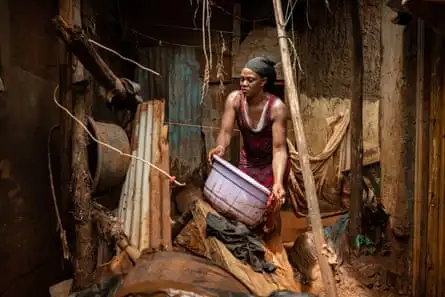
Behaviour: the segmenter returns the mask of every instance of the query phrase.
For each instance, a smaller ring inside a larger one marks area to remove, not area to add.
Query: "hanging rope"
[[[220,50],[217,54],[217,66],[216,64],[217,72],[217,79],[219,80],[220,84],[219,88],[220,90],[221,95],[224,95],[225,93],[224,79],[226,74],[224,68],[224,53],[227,51],[224,37],[222,33],[220,33],[220,37],[219,40],[221,45],[220,46]]]
[[[209,0],[202,0],[202,37],[203,49],[205,60],[205,64],[204,77],[203,84],[201,90],[201,104],[202,104],[205,96],[206,96],[210,79],[210,74],[212,66],[212,49],[211,38],[210,23],[211,13],[210,9]]]
[[[65,260],[69,260],[71,255],[70,252],[66,236],[66,232],[63,226],[61,217],[57,201],[56,193],[54,183],[51,158],[51,150],[50,148],[52,139],[52,135],[55,129],[61,128],[59,125],[54,125],[50,130],[48,136],[47,149],[48,167],[50,182],[51,191],[53,203],[57,221],[57,229],[56,229],[59,233],[60,238],[63,252],[63,256]]]

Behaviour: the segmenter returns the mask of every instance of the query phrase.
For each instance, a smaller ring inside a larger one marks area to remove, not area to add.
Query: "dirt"
[[[354,297],[358,296],[369,297],[382,297],[409,296],[408,288],[407,284],[411,283],[409,279],[405,279],[401,269],[397,271],[391,268],[395,267],[404,268],[403,259],[396,259],[392,256],[370,256],[366,257],[361,257],[353,259],[350,264],[344,264],[336,269],[335,277],[337,281],[337,292],[339,297]],[[320,296],[325,296],[323,293],[323,284],[318,265],[312,269],[314,279],[311,285],[304,287],[304,290]],[[296,276],[298,279],[300,274],[296,272]]]

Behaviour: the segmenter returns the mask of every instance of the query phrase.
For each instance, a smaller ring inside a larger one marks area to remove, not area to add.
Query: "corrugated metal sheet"
[[[140,250],[148,248],[158,249],[162,246],[171,247],[170,203],[169,180],[157,170],[138,160],[132,159],[121,193],[118,216],[123,225],[123,230],[133,244]],[[153,100],[144,103],[139,106],[135,119],[132,138],[132,154],[150,162],[168,172],[168,153],[167,134],[168,128],[164,124],[164,100]]]
[[[201,108],[200,103],[201,88],[202,82],[200,76],[200,64],[194,48],[176,48],[157,47],[141,50],[140,54],[140,60],[161,73],[162,77],[156,77],[146,72],[139,71],[138,80],[141,84],[142,89],[141,93],[146,99],[161,98],[165,98],[168,103],[168,110],[166,110],[166,115],[169,125],[169,139],[170,163],[171,173],[176,176],[180,180],[187,180],[195,170],[201,166],[202,162],[202,157],[203,143],[201,135]]]
[[[208,93],[202,104],[202,122],[203,128],[202,130],[205,136],[205,141],[206,149],[208,150],[215,147],[216,139],[220,131],[219,126],[220,128],[226,97],[230,92],[239,88],[239,83],[233,83],[235,84],[225,85],[224,93],[221,89],[219,85],[210,85]],[[226,151],[225,159],[236,165],[239,160],[239,156],[241,136],[239,131],[234,131],[231,141],[230,150]],[[235,129],[239,128],[235,123]]]

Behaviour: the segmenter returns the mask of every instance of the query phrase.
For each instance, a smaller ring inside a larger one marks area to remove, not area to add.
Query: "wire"
[[[136,30],[132,28],[126,28],[134,34],[140,36],[149,40],[156,41],[161,46],[165,44],[165,45],[169,45],[181,47],[190,48],[199,48],[203,47],[200,45],[184,44],[171,42],[167,41],[151,36],[147,35]]]
[[[123,156],[126,156],[138,160],[148,165],[157,170],[169,178],[170,182],[174,183],[179,186],[185,186],[186,184],[177,181],[175,176],[170,176],[167,172],[148,161],[142,158],[129,154],[125,153],[118,149],[108,144],[101,141],[94,137],[94,136],[84,124],[77,118],[65,107],[60,104],[57,99],[57,92],[59,88],[59,85],[57,85],[54,90],[53,97],[54,102],[58,107],[64,111],[83,128],[88,135],[97,143],[106,147],[111,150],[116,152]]]
[[[105,46],[96,41],[89,39],[88,41],[93,44],[112,53],[116,55],[122,59],[129,62],[134,64],[140,68],[144,70],[152,73],[158,76],[161,74],[149,68],[144,66],[137,62],[129,58],[127,58],[122,55],[116,51]]]
[[[196,27],[180,26],[176,25],[158,24],[150,24],[150,26],[157,27],[162,27],[175,29],[179,29],[195,31],[202,31],[202,28]],[[232,31],[223,30],[217,29],[211,29],[210,32],[229,34],[233,35],[236,34]]]
[[[202,125],[198,125],[185,123],[170,121],[166,121],[165,123],[169,125],[173,125],[180,126],[197,128],[201,128],[213,130],[220,130],[221,128],[219,127]],[[240,130],[234,128],[233,131],[240,132]]]
[[[219,9],[225,13],[241,21],[254,23],[263,21],[270,20],[274,14],[271,14],[270,16],[262,18],[254,19],[246,19],[236,15],[233,13],[220,6],[212,1],[211,0],[210,5],[215,7]]]
[[[289,14],[286,18],[285,23],[284,21],[284,26],[288,26],[287,25],[289,21],[293,15],[294,10],[296,5],[298,1],[295,0],[296,1],[293,4]],[[295,1],[293,0],[289,0],[288,4],[292,2],[293,1]]]

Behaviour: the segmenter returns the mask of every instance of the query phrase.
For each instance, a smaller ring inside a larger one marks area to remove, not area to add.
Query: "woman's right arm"
[[[225,107],[222,119],[221,125],[221,129],[216,141],[216,146],[222,146],[225,150],[230,144],[233,131],[234,124],[236,113],[235,109],[238,93],[237,91],[229,94],[227,98],[225,103]]]
[[[209,154],[209,161],[211,161],[211,157],[215,154],[219,156],[223,156],[227,147],[229,147],[232,135],[236,113],[237,100],[239,95],[238,91],[233,91],[235,92],[230,93],[227,98],[225,103],[225,107],[221,123],[220,131],[216,140],[216,147],[211,150]]]

